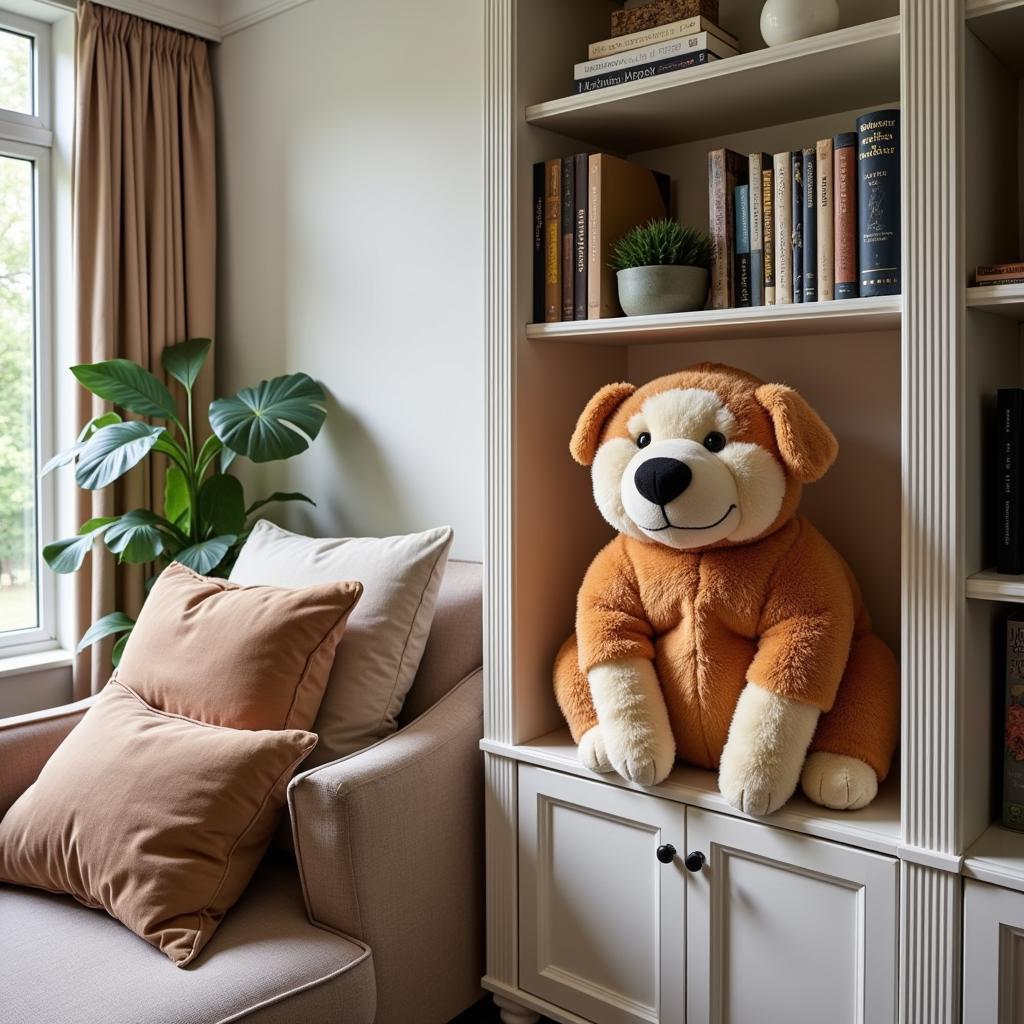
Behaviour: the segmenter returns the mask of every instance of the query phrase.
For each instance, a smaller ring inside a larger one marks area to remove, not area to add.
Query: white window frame
[[[54,538],[56,493],[53,476],[40,481],[39,470],[54,449],[55,416],[53,302],[53,251],[51,165],[53,103],[52,98],[53,67],[50,24],[0,9],[0,29],[32,37],[35,111],[32,115],[0,108],[0,155],[31,160],[34,167],[34,255],[35,349],[34,353],[35,427],[36,537],[38,625],[32,628],[0,632],[0,659],[51,649],[57,646],[57,581],[40,556],[41,545]]]

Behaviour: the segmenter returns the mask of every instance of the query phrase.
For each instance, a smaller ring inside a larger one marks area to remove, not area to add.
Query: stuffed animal
[[[835,809],[857,809],[871,802],[889,770],[899,735],[899,676],[896,658],[873,632],[855,580],[842,558],[797,510],[803,484],[820,479],[837,456],[837,439],[796,391],[719,364],[702,364],[638,387],[625,383],[606,385],[587,403],[571,439],[570,454],[591,471],[596,505],[619,535],[595,557],[579,591],[575,634],[561,647],[554,668],[555,694],[586,767],[648,786],[664,780],[676,760],[719,772],[719,788],[730,805],[755,816],[771,813],[788,801],[799,781],[810,800]]]

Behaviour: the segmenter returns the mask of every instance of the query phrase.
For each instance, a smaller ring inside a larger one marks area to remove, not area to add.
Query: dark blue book
[[[859,292],[861,296],[878,296],[899,294],[901,290],[900,183],[900,110],[886,109],[864,115],[857,120],[858,161]]]
[[[802,150],[791,151],[791,182],[792,250],[791,267],[793,303],[803,302],[803,159]]]
[[[543,323],[545,319],[545,267],[544,234],[545,172],[544,161],[533,164],[533,312],[532,323]]]
[[[1018,574],[1024,573],[1024,545],[1022,541],[1021,494],[1022,474],[1022,428],[1024,424],[1024,391],[1018,388],[1000,388],[997,392],[997,462],[995,475],[997,488],[996,568],[999,573]]]
[[[817,210],[816,187],[816,148],[803,148],[803,203],[803,239],[803,302],[817,302]]]
[[[589,157],[587,152],[575,155],[575,198],[574,231],[575,248],[574,259],[574,319],[581,320],[587,319],[587,275],[588,269],[587,246],[587,234],[589,187]]]
[[[707,50],[701,50],[672,57],[575,81],[575,93],[581,94],[608,87],[641,80],[647,78],[707,63],[718,58]]]
[[[741,185],[735,187],[733,209],[734,215],[735,273],[736,277],[735,284],[736,307],[752,306],[751,250],[750,223],[750,185]]]

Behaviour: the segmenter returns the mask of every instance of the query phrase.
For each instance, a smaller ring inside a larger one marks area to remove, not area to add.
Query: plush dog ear
[[[570,442],[570,452],[574,460],[585,467],[591,465],[596,453],[601,433],[606,422],[620,404],[636,391],[635,385],[627,383],[615,383],[604,386],[591,398],[580,416]]]
[[[804,399],[794,390],[779,384],[764,384],[755,390],[756,401],[769,413],[772,420],[777,444],[784,463],[794,477],[804,483],[810,483],[822,477],[834,461],[838,453],[838,442],[828,427]]]

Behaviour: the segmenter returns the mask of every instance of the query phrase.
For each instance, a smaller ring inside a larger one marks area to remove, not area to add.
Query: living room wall
[[[344,0],[312,0],[230,35],[216,48],[214,68],[219,107],[220,253],[219,261],[218,388],[223,393],[277,374],[303,370],[322,382],[330,394],[328,424],[310,452],[291,462],[247,469],[254,486],[306,492],[317,500],[317,508],[277,506],[273,511],[282,524],[323,535],[385,535],[449,523],[456,529],[455,557],[482,556],[483,478],[482,4],[477,0]]]

